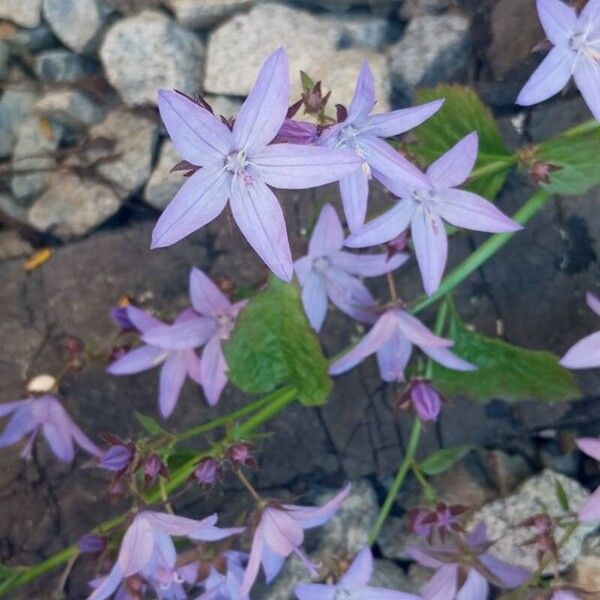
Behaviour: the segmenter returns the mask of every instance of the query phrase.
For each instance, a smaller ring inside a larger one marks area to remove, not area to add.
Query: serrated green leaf
[[[435,452],[419,464],[419,468],[424,475],[432,476],[441,474],[451,468],[454,464],[460,460],[470,451],[475,447],[471,445],[462,445],[453,447],[441,449]]]
[[[450,312],[447,337],[453,339],[455,343],[452,350],[461,357],[478,366],[477,371],[463,372],[451,370],[434,363],[432,376],[436,386],[444,394],[464,394],[476,400],[487,401],[492,399],[519,400],[565,401],[579,397],[580,393],[572,373],[558,364],[558,357],[549,352],[530,350],[513,345],[497,338],[491,338],[470,330],[464,325],[453,307]]]
[[[514,161],[513,155],[507,150],[491,112],[482,102],[475,91],[467,87],[456,85],[441,84],[435,87],[417,90],[415,102],[420,104],[441,98],[445,99],[444,106],[432,117],[412,132],[419,142],[411,147],[411,151],[429,164],[433,162],[471,132],[477,131],[479,138],[479,152],[475,170],[464,188],[492,200],[496,197],[503,185],[509,170]]]
[[[267,290],[255,296],[239,315],[232,337],[223,347],[231,381],[242,390],[249,393],[267,393],[284,383],[294,385],[298,390],[298,399],[305,405],[320,405],[325,403],[333,385],[328,374],[328,363],[322,351],[319,340],[311,328],[302,308],[299,291],[296,285],[287,284],[273,277],[269,282]]]
[[[157,435],[162,434],[167,432],[162,428],[158,422],[151,417],[135,411],[135,416],[138,421],[147,432],[153,435]]]
[[[563,511],[568,512],[570,511],[570,504],[566,493],[563,486],[558,479],[555,479],[555,489],[556,497]]]
[[[581,135],[573,136],[566,134],[551,139],[540,145],[536,157],[540,160],[559,169],[549,172],[550,183],[542,184],[544,188],[552,192],[564,195],[579,195],[600,184],[600,171],[597,158],[600,154],[600,128]]]

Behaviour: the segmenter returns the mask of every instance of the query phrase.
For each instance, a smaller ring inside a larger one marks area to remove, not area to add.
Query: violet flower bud
[[[98,553],[102,552],[105,548],[107,544],[107,540],[105,537],[90,533],[88,533],[81,536],[77,542],[78,548],[81,553]]]
[[[234,467],[247,466],[254,469],[258,467],[256,460],[249,454],[256,449],[256,445],[243,442],[233,444],[228,450],[227,455],[228,458],[234,466]]]
[[[111,320],[119,327],[124,331],[132,331],[137,330],[135,326],[129,318],[127,310],[127,306],[115,306],[110,309],[109,315]]]
[[[220,467],[216,460],[212,458],[205,458],[199,463],[194,472],[194,476],[200,484],[206,487],[210,487],[214,485],[219,475]]]
[[[413,378],[397,400],[397,410],[410,401],[418,416],[423,422],[436,421],[440,412],[443,399],[433,387],[428,379],[421,378]]]
[[[129,445],[113,445],[103,454],[98,466],[101,468],[111,471],[120,471],[124,469],[129,465],[133,458],[134,452]]]
[[[167,467],[157,454],[153,453],[144,458],[143,468],[146,486],[151,484],[158,476],[165,478],[165,479],[169,477],[169,473]]]

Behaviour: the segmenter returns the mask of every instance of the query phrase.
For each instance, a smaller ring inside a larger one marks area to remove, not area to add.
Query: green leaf
[[[299,291],[295,285],[285,283],[272,276],[267,290],[255,296],[241,312],[230,340],[223,346],[231,381],[242,390],[249,393],[268,393],[283,383],[294,385],[298,390],[298,399],[307,406],[324,404],[333,385],[328,374],[328,363],[322,351],[319,340],[311,328],[302,308]]]
[[[300,72],[301,82],[302,88],[306,91],[312,91],[315,86],[315,84],[311,77],[301,70]]]
[[[492,200],[496,197],[503,185],[509,170],[514,161],[513,155],[507,150],[490,110],[484,105],[475,91],[467,87],[455,85],[441,84],[435,87],[418,90],[416,94],[415,103],[425,103],[441,98],[446,99],[443,107],[432,117],[412,132],[419,142],[409,150],[429,164],[433,162],[471,132],[477,131],[479,138],[479,153],[475,169],[465,188]]]
[[[475,447],[471,445],[462,445],[453,447],[441,449],[432,454],[419,464],[419,468],[425,475],[432,476],[441,474],[451,468],[456,462],[460,460],[470,451]]]
[[[136,411],[135,412],[135,416],[138,421],[147,432],[153,435],[157,435],[162,434],[166,432],[160,425],[157,421],[150,417]]]
[[[560,505],[564,512],[570,512],[570,504],[566,493],[563,486],[558,479],[555,479],[555,491],[557,499]]]
[[[563,401],[578,398],[580,394],[572,373],[559,365],[557,357],[550,352],[529,350],[508,343],[496,338],[491,338],[470,330],[462,322],[452,306],[449,316],[448,335],[455,343],[452,349],[457,355],[478,366],[477,371],[463,372],[451,370],[434,363],[432,377],[437,388],[444,394],[464,394],[481,401],[488,401],[495,398],[510,400],[528,400]]]
[[[598,157],[600,153],[600,128],[581,135],[562,135],[547,141],[540,145],[536,157],[540,160],[558,169],[549,174],[550,183],[542,185],[549,191],[564,195],[579,195],[600,184],[600,170],[598,166]]]
[[[197,451],[193,451],[184,449],[180,449],[182,450],[177,450],[170,453],[166,460],[169,471],[174,471],[178,469],[199,455]]]

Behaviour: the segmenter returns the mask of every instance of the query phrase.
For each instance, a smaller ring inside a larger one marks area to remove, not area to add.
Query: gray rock
[[[407,593],[418,593],[418,587],[402,569],[389,560],[377,559],[374,562],[374,568],[373,575],[370,581],[370,585],[400,591]]]
[[[22,238],[18,232],[13,230],[6,230],[4,231],[0,231],[0,261],[10,260],[15,258],[19,258],[31,255],[34,250],[30,243],[26,240]]]
[[[488,474],[499,494],[504,496],[510,493],[531,474],[531,468],[523,457],[518,454],[509,454],[500,450],[489,450],[485,452],[485,460]]]
[[[22,52],[32,53],[52,48],[58,43],[49,26],[43,23],[37,27],[30,29],[15,29],[15,31],[8,33],[4,39],[8,45],[12,54],[17,55],[24,53]]]
[[[40,231],[52,233],[58,237],[65,240],[84,235],[117,212],[123,203],[112,187],[90,178],[82,178],[72,172],[55,172],[49,179],[47,189],[29,210],[28,215],[28,220],[31,226]]]
[[[41,10],[42,0],[0,0],[0,19],[6,19],[14,23],[23,27],[32,28],[37,27],[41,21]]]
[[[16,132],[25,119],[32,114],[34,104],[38,96],[36,92],[30,90],[20,89],[6,89],[2,95],[0,102],[0,159],[9,156],[12,152],[13,147],[16,141]]]
[[[106,17],[109,12],[101,0],[44,0],[43,7],[44,17],[57,37],[69,48],[78,53],[84,53],[91,52],[96,49],[100,34],[104,25]]]
[[[7,192],[0,192],[0,212],[9,217],[13,221],[24,224],[27,224],[27,208],[17,201],[13,196],[13,195]]]
[[[453,4],[453,0],[404,0],[399,12],[401,18],[409,21],[417,17],[427,15],[433,15],[441,13],[448,9]]]
[[[489,539],[497,540],[493,547],[494,554],[506,561],[533,570],[538,566],[535,545],[524,546],[523,544],[534,535],[533,529],[517,526],[526,518],[545,511],[551,516],[556,517],[564,514],[556,495],[556,481],[560,482],[569,500],[571,510],[577,511],[589,496],[589,492],[575,480],[546,469],[539,475],[527,480],[512,496],[489,503],[471,516],[470,526],[482,522],[486,524]],[[560,558],[560,569],[563,570],[573,563],[579,554],[585,537],[595,529],[595,525],[581,525],[561,549]],[[562,534],[562,528],[558,527],[558,539]],[[550,566],[548,573],[553,572]]]
[[[224,116],[225,118],[229,118],[235,116],[239,110],[242,103],[240,99],[226,96],[222,96],[206,95],[205,98],[212,108],[215,114]]]
[[[48,92],[33,106],[36,113],[62,125],[76,129],[83,129],[90,125],[100,122],[106,114],[106,109],[100,106],[91,100],[88,95],[78,90],[62,89],[52,91]]]
[[[0,40],[0,80],[6,80],[9,72],[9,59],[10,53],[8,44],[4,40]]]
[[[158,11],[144,11],[138,15],[122,19],[110,28],[106,35],[101,48],[100,55],[110,83],[117,89],[122,99],[130,106],[149,104],[156,104],[156,91],[160,88],[176,88],[191,94],[197,93],[200,87],[203,53],[203,45],[197,36]]]
[[[569,582],[583,590],[587,590],[591,592],[600,590],[600,535],[592,535],[585,542],[581,553],[577,559],[568,578]]]
[[[41,52],[35,56],[34,67],[36,74],[40,80],[44,81],[61,82],[73,82],[92,74],[96,71],[96,63],[89,59],[64,49],[52,49]]]
[[[449,14],[440,16],[424,16],[413,19],[408,26],[401,40],[390,49],[390,67],[394,88],[400,93],[409,95],[415,87],[434,85],[441,81],[447,81],[464,76],[471,59],[471,41],[469,33],[469,21],[466,17],[456,14]]]
[[[17,140],[14,150],[11,165],[12,170],[20,173],[13,175],[11,181],[11,190],[17,200],[24,205],[29,205],[32,200],[45,186],[51,172],[57,163],[55,152],[62,136],[62,128],[58,125],[36,116],[31,116],[22,123],[17,132]]]
[[[144,192],[144,198],[147,203],[162,211],[174,197],[184,181],[181,173],[171,173],[171,170],[181,159],[170,140],[165,140],[160,150],[158,161],[146,185]]]
[[[391,32],[390,23],[388,19],[382,17],[360,16],[349,16],[342,19],[338,17],[334,17],[336,21],[341,27],[341,32],[338,41],[338,48],[355,48],[375,52],[379,52],[383,50],[390,40]]]
[[[192,28],[203,29],[213,25],[219,21],[243,9],[249,8],[255,0],[167,0],[166,4],[174,13],[177,19],[182,25]]]

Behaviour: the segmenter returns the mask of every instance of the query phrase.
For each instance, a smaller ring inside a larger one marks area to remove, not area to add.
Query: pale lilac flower
[[[400,408],[406,404],[411,403],[415,411],[422,422],[436,421],[441,410],[442,402],[442,398],[434,388],[429,380],[422,378],[413,378],[398,399],[396,407]]]
[[[439,286],[447,260],[448,242],[443,220],[455,226],[478,231],[491,232],[506,232],[520,230],[521,226],[506,216],[491,203],[476,194],[456,188],[467,180],[474,166],[478,151],[478,136],[474,131],[459,142],[430,166],[425,174],[421,173],[408,184],[402,175],[382,178],[382,182],[390,191],[401,199],[394,207],[379,217],[369,222],[347,239],[346,245],[350,247],[368,247],[392,240],[410,226],[415,252],[427,294],[432,295]]]
[[[448,368],[461,371],[476,370],[475,366],[452,353],[448,348],[455,343],[451,340],[442,338],[435,335],[418,320],[399,308],[392,308],[384,312],[365,337],[348,352],[331,365],[329,371],[333,375],[338,375],[351,369],[372,354],[376,353],[381,377],[386,382],[404,381],[404,370],[411,356],[413,343],[433,360]]]
[[[224,553],[226,565],[225,573],[221,573],[212,565],[208,577],[201,584],[204,588],[204,592],[195,600],[249,600],[249,595],[240,593],[244,572],[245,565],[249,556],[245,553],[230,551]]]
[[[139,574],[156,588],[166,592],[172,585],[181,583],[182,579],[176,569],[176,551],[171,536],[187,537],[192,540],[215,541],[240,533],[244,528],[220,528],[216,526],[217,520],[216,513],[199,521],[170,514],[150,511],[144,511],[137,514],[124,535],[116,562],[110,573],[95,589],[88,600],[102,600],[109,597],[118,587],[123,579]]]
[[[600,486],[582,506],[579,510],[579,517],[581,521],[587,522],[600,520]],[[580,450],[595,460],[600,461],[600,439],[588,438],[581,438],[577,440],[577,444]]]
[[[595,118],[600,120],[600,0],[589,0],[578,15],[575,9],[560,0],[537,0],[537,8],[540,20],[547,36],[553,47],[523,88],[517,99],[518,104],[528,106],[541,102],[553,96],[562,90],[572,77]]]
[[[333,600],[337,598],[343,598],[347,600],[421,600],[417,595],[385,588],[370,586],[368,584],[373,572],[373,558],[370,548],[367,547],[360,551],[348,569],[337,584],[300,584],[295,587],[295,595],[298,600]]]
[[[215,484],[221,472],[221,467],[217,461],[210,457],[208,457],[200,461],[200,462],[194,471],[194,477],[198,483],[206,487],[210,487]]]
[[[565,589],[561,590],[555,590],[552,596],[550,600],[581,600],[581,597],[573,592]]]
[[[485,525],[480,524],[457,544],[431,545],[425,548],[407,547],[408,554],[422,565],[436,570],[435,576],[423,587],[421,594],[422,600],[487,600],[489,593],[489,582],[500,588],[512,589],[522,585],[530,576],[529,571],[501,561],[488,552],[490,546]]]
[[[75,454],[75,444],[88,453],[97,457],[101,456],[102,452],[81,430],[71,418],[60,402],[56,397],[47,394],[40,397],[30,397],[25,399],[0,404],[0,418],[5,416],[12,415],[4,430],[0,435],[0,448],[9,447],[24,438],[28,439],[20,455],[27,460],[31,458],[32,447],[40,429],[52,451],[58,459],[67,462],[72,462]]]
[[[600,367],[600,331],[584,338],[575,344],[563,357],[560,361],[561,366],[571,369],[583,369]],[[596,314],[600,316],[600,299],[591,293],[587,292],[586,299],[588,305]]]
[[[283,123],[277,134],[276,141],[298,144],[312,144],[318,142],[318,130],[316,125],[309,122],[299,121],[292,119],[286,119]]]
[[[134,446],[132,449],[132,445],[122,445],[118,444],[112,446],[104,452],[98,466],[103,469],[111,471],[120,471],[126,468],[132,460],[134,456]]]
[[[322,525],[333,516],[349,493],[351,488],[349,483],[345,488],[322,507],[308,507],[295,505],[270,503],[262,511],[259,522],[255,530],[248,563],[240,591],[241,595],[248,594],[257,577],[261,563],[268,583],[271,582],[282,569],[285,559],[294,552],[312,574],[316,573],[314,566],[300,548],[304,539],[304,530]]]
[[[319,332],[326,317],[328,298],[343,312],[358,320],[371,323],[376,319],[372,309],[378,304],[369,291],[356,276],[371,277],[382,275],[399,267],[409,259],[407,253],[398,253],[388,259],[387,254],[358,255],[342,251],[344,240],[344,232],[336,212],[332,206],[327,203],[321,211],[309,243],[308,254],[294,263],[294,268],[302,289],[302,302],[310,323],[314,330]]]
[[[133,374],[161,366],[159,385],[159,405],[162,416],[166,418],[171,414],[175,407],[185,380],[188,376],[197,383],[201,384],[200,361],[194,350],[208,341],[213,330],[213,323],[211,319],[198,317],[189,309],[179,315],[172,326],[168,326],[139,308],[129,305],[127,309],[127,315],[136,328],[142,335],[142,340],[148,341],[144,338],[156,329],[162,334],[152,343],[148,343],[132,350],[111,364],[107,371],[114,375],[126,375]]]
[[[288,108],[290,86],[287,57],[282,49],[272,54],[263,65],[255,85],[240,110],[231,130],[208,111],[176,92],[163,90],[159,92],[159,108],[162,119],[177,150],[186,161],[201,168],[189,178],[162,214],[154,229],[152,248],[170,246],[210,222],[221,213],[229,201],[234,220],[250,244],[271,270],[282,279],[290,281],[293,273],[292,260],[283,213],[278,201],[269,186],[286,189],[305,189],[336,181],[353,171],[360,165],[360,160],[352,153],[314,146],[281,143],[269,145],[284,122]]]
[[[418,184],[419,170],[382,139],[398,135],[418,126],[439,110],[444,101],[438,100],[416,107],[371,115],[376,103],[374,78],[368,64],[364,60],[357,82],[353,98],[348,109],[347,118],[342,122],[325,129],[319,139],[320,144],[335,148],[353,150],[363,161],[362,168],[355,170],[340,180],[340,189],[346,218],[350,231],[357,231],[364,223],[367,211],[368,185],[372,175],[379,180],[383,178],[399,178],[405,181],[407,186],[414,185],[414,179]]]

